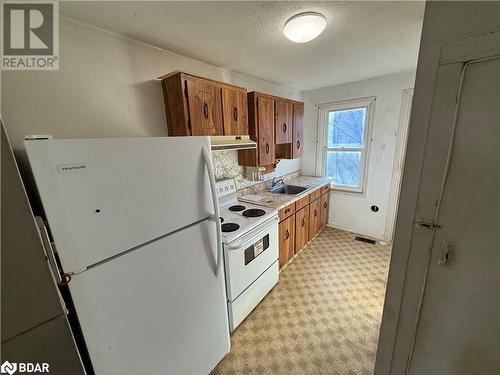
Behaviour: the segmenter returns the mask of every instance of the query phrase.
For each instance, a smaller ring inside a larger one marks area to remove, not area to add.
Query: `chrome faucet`
[[[272,186],[270,187],[273,187],[277,185],[279,183],[283,183],[284,185],[284,181],[283,177],[278,178],[274,177],[273,176],[272,182]]]

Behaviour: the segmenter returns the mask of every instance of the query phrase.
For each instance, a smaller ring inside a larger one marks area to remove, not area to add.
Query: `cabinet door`
[[[299,251],[306,245],[308,241],[309,231],[309,204],[303,208],[296,212],[295,219],[295,254]]]
[[[330,194],[329,192],[324,194],[321,197],[321,203],[320,212],[321,210],[320,217],[320,229],[324,228],[328,222],[329,206]]]
[[[247,105],[247,95],[245,91],[228,88],[222,88],[222,101],[223,115],[224,135],[248,135]]]
[[[303,127],[304,107],[304,103],[293,103],[293,133],[292,156],[293,158],[297,158],[302,157],[303,153]]]
[[[310,210],[309,217],[309,234],[308,239],[309,241],[318,233],[320,224],[320,205],[321,199],[319,198],[315,200],[309,205]]]
[[[274,151],[274,101],[272,98],[262,97],[257,97],[258,139],[259,166],[266,166],[274,164],[275,160]]]
[[[295,215],[293,215],[279,223],[279,264],[281,269],[294,255],[295,235]]]
[[[202,136],[223,135],[222,116],[221,89],[207,81],[199,79],[188,79],[186,82],[188,99],[189,115],[192,136]]]
[[[286,144],[292,142],[293,124],[293,107],[292,103],[286,101],[280,100],[275,100],[275,144]]]

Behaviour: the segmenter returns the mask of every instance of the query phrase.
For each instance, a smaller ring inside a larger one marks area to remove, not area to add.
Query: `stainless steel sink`
[[[294,195],[304,192],[308,188],[299,186],[284,184],[280,184],[270,188],[268,191],[272,193]]]

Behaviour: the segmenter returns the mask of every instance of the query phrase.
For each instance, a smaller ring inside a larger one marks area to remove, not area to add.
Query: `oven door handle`
[[[210,151],[209,147],[204,147],[202,152],[207,169],[208,173],[211,192],[213,202],[214,214],[209,219],[215,222],[216,226],[217,239],[217,254],[215,274],[218,278],[221,272],[223,259],[222,250],[222,233],[220,219],[219,220],[220,215],[219,211],[214,173]]]
[[[242,245],[249,241],[251,238],[260,233],[261,233],[265,232],[268,228],[279,221],[278,217],[275,217],[264,223],[264,224],[253,230],[252,230],[236,241],[230,243],[227,247],[228,250],[236,250],[240,249]]]

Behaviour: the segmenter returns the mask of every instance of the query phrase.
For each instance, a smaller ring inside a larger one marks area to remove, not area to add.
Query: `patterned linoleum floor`
[[[373,245],[355,241],[354,234],[326,227],[280,275],[280,282],[265,298],[236,330],[231,337],[232,350],[211,374],[332,374],[367,375],[373,373],[391,249],[387,246]]]

